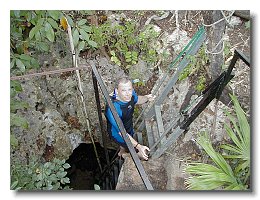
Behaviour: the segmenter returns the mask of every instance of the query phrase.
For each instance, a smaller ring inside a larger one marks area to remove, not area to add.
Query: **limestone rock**
[[[146,190],[146,188],[133,161],[129,153],[124,155],[125,160],[118,178],[118,182],[116,188],[116,190],[127,190],[131,191],[140,190]],[[166,190],[167,176],[166,171],[163,165],[164,161],[164,157],[162,157],[158,159],[151,159],[147,161],[141,161],[141,162],[148,177],[155,191],[156,190]]]

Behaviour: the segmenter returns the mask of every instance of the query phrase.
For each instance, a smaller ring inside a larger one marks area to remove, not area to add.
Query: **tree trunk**
[[[250,20],[250,11],[248,10],[236,10],[234,13],[234,15],[246,20]]]
[[[224,63],[224,58],[223,51],[221,51],[223,47],[223,41],[221,41],[222,38],[225,32],[226,24],[225,20],[222,20],[222,21],[213,25],[212,33],[209,37],[210,40],[209,41],[211,44],[211,49],[208,51],[212,51],[210,52],[214,54],[211,55],[211,60],[210,71],[209,69],[211,79],[214,80],[221,74],[221,70],[222,66]],[[216,22],[224,17],[221,12],[221,11],[216,10],[218,11],[212,11],[212,23]]]
[[[225,33],[226,27],[226,22],[227,21],[223,20],[208,28],[207,32],[208,42],[207,48],[211,53],[210,57],[211,63],[209,67],[209,75],[211,79],[211,83],[212,82],[221,74],[222,70],[222,66],[224,63],[224,54],[222,50],[223,46],[223,41],[221,41],[221,40]],[[224,17],[223,16],[220,10],[216,10],[212,11],[204,11],[203,13],[204,23],[207,24],[212,24],[222,19]],[[231,91],[225,87],[220,99],[221,102],[227,105],[230,101],[231,100],[228,94]]]

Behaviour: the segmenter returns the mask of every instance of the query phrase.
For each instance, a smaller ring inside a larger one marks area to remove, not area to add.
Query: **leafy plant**
[[[206,78],[204,76],[200,76],[198,79],[198,82],[195,88],[196,90],[200,92],[201,91],[202,91],[206,88],[205,84],[206,86]]]
[[[89,47],[93,48],[97,48],[97,43],[94,41],[90,39],[90,35],[92,32],[92,27],[88,25],[88,24],[86,19],[81,19],[77,21],[74,23],[72,19],[68,16],[65,17],[69,20],[68,21],[72,27],[72,31],[73,43],[76,48],[77,48],[78,52],[78,53],[82,50],[84,50],[88,48]]]
[[[206,83],[206,79],[204,74],[202,70],[203,70],[208,63],[209,62],[209,58],[205,50],[205,46],[202,46],[199,51],[197,55],[192,55],[194,56],[188,55],[187,56],[187,60],[188,58],[190,62],[189,63],[180,74],[178,80],[179,78],[179,81],[183,80],[190,76],[194,75],[198,76],[197,81],[196,87],[195,87],[197,91],[202,91],[205,87]],[[201,75],[199,76],[200,73]]]
[[[190,174],[191,176],[186,180],[187,188],[191,190],[212,190],[216,189],[233,190],[245,190],[249,187],[248,183],[250,175],[250,130],[248,122],[246,117],[243,111],[238,102],[236,97],[231,95],[234,104],[236,115],[236,119],[229,113],[226,112],[233,125],[234,129],[225,124],[225,128],[233,143],[229,144],[221,145],[221,147],[224,151],[224,155],[222,155],[214,150],[214,149],[207,134],[203,133],[198,137],[197,141],[200,146],[206,151],[207,155],[211,158],[212,164],[202,163],[191,163],[186,167],[185,172]]]
[[[237,119],[231,115],[231,114],[226,111],[227,116],[228,116],[232,123],[232,127],[231,127],[226,124],[225,123],[225,128],[227,132],[227,133],[234,143],[233,145],[229,144],[221,145],[222,148],[228,151],[229,155],[224,155],[224,157],[228,159],[235,160],[236,164],[234,170],[235,174],[240,177],[240,181],[241,179],[243,184],[246,184],[250,175],[250,127],[244,112],[239,103],[236,97],[231,95],[232,101],[233,101]]]
[[[64,170],[69,168],[71,166],[67,163],[65,163],[65,160],[54,159],[52,162],[47,162],[43,164],[39,163],[34,160],[30,161],[29,165],[22,165],[18,163],[12,165],[11,178],[11,189],[22,190],[49,190],[70,189],[66,184],[71,182],[67,176],[66,178],[67,172]]]
[[[121,66],[121,62],[120,61],[117,57],[114,51],[109,52],[111,53],[111,61],[118,65],[119,66]]]
[[[125,69],[132,65],[136,64],[140,58],[148,62],[153,63],[157,61],[158,57],[153,44],[158,34],[151,26],[147,26],[145,29],[140,32],[136,28],[136,23],[131,21],[124,20],[122,23],[116,24],[112,24],[108,21],[98,26],[92,26],[93,31],[90,38],[96,42],[98,47],[105,47],[105,49],[108,49],[111,55],[111,60],[117,64],[121,63],[121,68]]]
[[[21,92],[22,92],[22,88],[20,83],[17,81],[11,81],[10,84],[11,87],[9,88],[11,89],[10,94],[11,98],[10,103],[10,112],[11,110],[10,117],[10,124],[11,128],[14,127],[20,127],[24,129],[28,129],[29,128],[29,124],[27,120],[23,117],[17,114],[17,110],[21,109],[22,110],[29,107],[29,105],[27,102],[18,100],[15,99],[15,96]],[[10,142],[12,147],[15,148],[18,146],[18,141],[14,134],[11,132],[10,138]]]
[[[25,70],[35,68],[39,68],[39,62],[33,56],[32,52],[36,51],[47,52],[49,51],[49,44],[55,42],[55,33],[62,30],[58,26],[58,21],[61,15],[63,15],[61,11],[49,10],[51,11],[35,10],[37,11],[15,10],[17,11],[12,10],[10,13],[11,29],[10,36],[11,44],[10,48],[11,52],[11,72],[14,74],[20,74],[25,72]]]
[[[138,59],[138,53],[135,51],[128,51],[127,53],[126,51],[125,58],[126,62],[130,64],[135,65],[137,63]]]

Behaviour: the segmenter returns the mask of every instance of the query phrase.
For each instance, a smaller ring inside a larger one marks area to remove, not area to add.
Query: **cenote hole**
[[[117,155],[117,151],[113,149],[107,149],[108,153],[110,165],[107,164],[104,148],[99,143],[95,143],[96,149],[99,157],[102,170],[101,172],[100,167],[97,161],[96,155],[94,149],[94,145],[91,143],[87,144],[82,142],[77,148],[75,148],[73,152],[69,158],[66,162],[70,164],[71,168],[67,169],[67,175],[70,179],[70,183],[69,186],[74,190],[94,190],[94,186],[95,184],[99,186],[101,190],[114,190],[116,186],[118,177],[121,167],[123,163],[123,160],[119,159]]]

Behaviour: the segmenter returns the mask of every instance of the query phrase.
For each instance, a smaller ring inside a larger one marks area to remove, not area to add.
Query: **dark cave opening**
[[[74,190],[94,190],[94,186],[95,184],[99,186],[101,190],[115,190],[116,185],[120,170],[124,160],[119,159],[117,155],[117,151],[113,149],[108,149],[109,160],[110,164],[107,163],[105,155],[105,150],[100,144],[96,142],[95,144],[98,155],[100,160],[101,170],[98,163],[94,149],[94,145],[91,143],[87,144],[82,142],[78,147],[74,149],[68,160],[66,162],[70,164],[71,167],[67,170],[67,175],[70,179],[70,183],[69,186]]]

